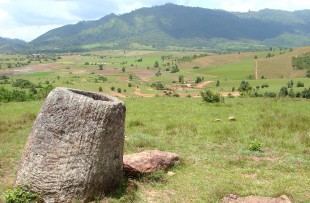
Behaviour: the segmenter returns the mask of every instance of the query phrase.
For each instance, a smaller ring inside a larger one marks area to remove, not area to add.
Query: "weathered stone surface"
[[[79,199],[82,202],[86,202],[92,199],[96,195],[108,192],[119,184],[122,179],[123,149],[124,139],[125,106],[123,102],[116,98],[109,96],[95,93],[63,88],[56,88],[49,95],[45,101],[36,119],[29,137],[26,144],[17,177],[16,183],[22,187],[30,187],[31,191],[42,194],[46,202],[70,202],[75,199]]]
[[[236,118],[234,116],[230,116],[229,119],[229,121],[236,121]]]
[[[178,161],[179,161],[179,155],[178,155],[174,153],[167,152],[163,152],[158,150],[150,150],[148,151],[144,151],[144,152],[126,155],[123,158],[123,167],[125,174],[132,176],[137,176],[137,175],[150,173],[160,169],[166,170],[170,168],[172,166]]]
[[[266,197],[258,196],[240,197],[239,197],[235,195],[230,195],[227,197],[223,198],[222,202],[220,203],[292,203],[288,197],[285,195],[280,196],[282,197],[276,198]]]

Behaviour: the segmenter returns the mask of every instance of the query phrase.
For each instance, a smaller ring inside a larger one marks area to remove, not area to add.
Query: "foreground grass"
[[[134,98],[125,100],[127,107],[125,153],[138,152],[147,149],[158,149],[173,152],[180,154],[182,160],[179,165],[171,169],[176,175],[172,177],[164,176],[163,181],[157,182],[152,181],[144,182],[138,182],[138,190],[128,189],[117,196],[110,197],[110,201],[115,202],[123,201],[146,202],[219,202],[223,196],[233,193],[241,196],[252,195],[277,196],[285,193],[296,202],[310,202],[310,196],[310,169],[310,131],[308,127],[310,120],[310,108],[309,101],[301,100],[241,99],[237,98],[227,99],[225,104],[216,105],[202,103],[201,99],[183,98],[156,97],[147,99]],[[41,102],[16,103],[0,104],[0,174],[1,178],[0,189],[0,196],[7,189],[12,187],[21,153],[36,114],[41,106]],[[249,145],[255,140],[262,145],[261,151],[249,151]],[[232,115],[236,117],[237,122],[229,122],[228,117]],[[222,122],[214,122],[218,117]]]

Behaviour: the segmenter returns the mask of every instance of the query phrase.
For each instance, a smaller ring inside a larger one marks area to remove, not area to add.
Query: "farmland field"
[[[19,61],[16,56],[0,55],[2,65],[0,71],[0,87],[10,91],[30,91],[37,92],[50,86],[56,87],[60,86],[104,93],[120,97],[126,105],[125,154],[151,149],[156,149],[178,153],[182,159],[178,165],[170,169],[176,175],[168,176],[164,173],[160,174],[160,180],[146,179],[130,180],[136,185],[133,190],[130,185],[116,194],[110,194],[107,198],[112,202],[219,202],[225,196],[232,194],[240,196],[258,195],[276,197],[285,194],[295,202],[310,202],[310,132],[309,128],[310,116],[309,100],[301,98],[278,97],[274,98],[260,97],[226,97],[224,103],[213,104],[204,102],[200,97],[200,92],[209,89],[224,94],[238,92],[241,81],[247,80],[259,95],[268,92],[279,93],[280,89],[291,81],[295,84],[291,88],[296,93],[310,87],[310,79],[301,74],[288,73],[281,78],[278,68],[289,62],[276,58],[288,54],[302,53],[310,48],[301,48],[281,55],[276,51],[276,55],[269,59],[260,59],[268,52],[238,53],[225,55],[197,52],[125,51],[106,51],[43,57],[40,63],[40,56],[28,56],[29,64],[19,67],[14,66]],[[0,102],[0,197],[4,195],[6,190],[13,187],[15,178],[23,148],[35,118],[44,100],[39,98],[20,101]],[[255,81],[255,56],[258,56],[258,67],[259,77]],[[235,122],[228,122],[230,115],[236,118]],[[257,145],[260,150],[252,150],[252,145]],[[304,87],[296,87],[298,82],[303,83]],[[9,60],[11,67],[6,67]],[[268,79],[261,79],[262,74]],[[219,118],[221,122],[214,122]],[[202,80],[197,82],[198,77]]]

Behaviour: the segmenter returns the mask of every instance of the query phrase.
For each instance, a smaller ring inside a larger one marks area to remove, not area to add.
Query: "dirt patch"
[[[240,92],[222,92],[220,93],[222,97],[223,95],[225,97],[229,95],[230,94],[233,96],[240,96]]]
[[[115,68],[103,68],[103,70],[99,70],[95,72],[98,73],[109,75],[116,75],[121,73],[121,71],[119,69]]]
[[[155,71],[151,70],[143,69],[132,69],[134,70],[130,70],[129,72],[137,76],[142,80],[145,81],[149,81],[150,78],[155,76]]]
[[[12,68],[13,69],[0,69],[0,74],[19,74],[23,73],[40,72],[48,72],[53,71],[57,69],[62,68],[68,64],[58,63],[50,63],[48,64],[39,64],[28,66]]]
[[[222,202],[220,203],[292,203],[290,199],[285,195],[283,195],[277,198],[266,197],[260,196],[253,196],[243,197],[239,197],[236,195],[232,195],[232,194],[227,197],[223,198]]]
[[[142,97],[146,97],[150,98],[151,97],[155,97],[155,94],[145,94],[141,93],[141,89],[137,88],[135,90],[135,94],[138,96]]]
[[[258,175],[259,174],[242,174],[242,178],[243,177],[251,179],[255,179]]]
[[[215,81],[205,81],[201,83],[200,82],[197,86],[196,84],[196,89],[202,89],[209,84]]]
[[[115,96],[121,98],[130,98],[126,95],[121,93],[115,92],[113,92],[109,93],[113,96]]]

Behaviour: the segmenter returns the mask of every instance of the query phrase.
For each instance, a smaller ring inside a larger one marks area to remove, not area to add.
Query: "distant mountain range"
[[[250,51],[268,49],[271,47],[293,47],[310,45],[310,10],[305,10],[292,12],[267,9],[256,12],[249,11],[245,13],[180,6],[173,4],[167,4],[162,6],[157,6],[149,8],[142,8],[126,14],[120,15],[110,14],[98,20],[92,21],[83,21],[73,25],[68,25],[51,30],[37,38],[28,44],[28,50],[37,51],[55,52],[62,51],[80,51],[110,49],[149,49],[172,50],[186,50],[219,51],[227,52],[234,51]]]
[[[17,39],[13,39],[5,38],[0,37],[0,53],[13,53],[18,51],[22,49],[26,46],[27,43],[25,41]]]

